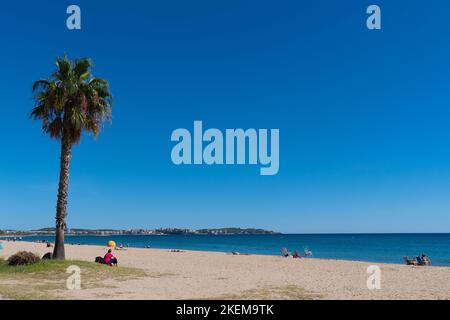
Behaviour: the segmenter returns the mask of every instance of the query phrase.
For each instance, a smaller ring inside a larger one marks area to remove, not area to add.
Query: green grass
[[[26,266],[9,266],[5,260],[0,259],[0,296],[9,299],[53,299],[62,298],[64,297],[60,294],[61,290],[67,290],[66,285],[66,280],[72,274],[66,273],[68,267],[74,265],[78,266],[81,271],[81,289],[101,287],[107,287],[103,282],[108,279],[112,279],[115,281],[123,281],[143,277],[147,274],[141,269],[121,267],[112,267],[84,261],[72,260],[42,260],[38,263]]]
[[[40,273],[44,273],[56,271],[56,272],[65,271],[68,266],[76,264],[81,267],[87,267],[91,268],[90,263],[82,261],[71,261],[67,260],[63,261],[55,260],[42,260],[35,264],[24,266],[9,266],[6,260],[0,259],[0,275],[5,274],[14,274],[23,273],[27,274]]]

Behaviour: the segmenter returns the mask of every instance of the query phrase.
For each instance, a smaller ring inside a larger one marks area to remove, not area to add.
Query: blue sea
[[[118,246],[120,244],[143,248],[147,246],[154,248],[226,252],[237,251],[241,253],[271,255],[280,255],[282,246],[286,246],[289,251],[297,250],[301,253],[307,248],[312,251],[314,258],[338,259],[377,262],[403,264],[403,256],[416,256],[422,253],[426,254],[431,258],[433,265],[450,266],[450,234],[284,234],[280,235],[232,235],[220,236],[198,235],[173,235],[159,236],[151,235],[133,236],[129,235],[119,236],[66,236],[66,243],[106,245],[109,240],[114,240]],[[44,240],[54,241],[53,236],[29,236],[22,239],[27,241]]]

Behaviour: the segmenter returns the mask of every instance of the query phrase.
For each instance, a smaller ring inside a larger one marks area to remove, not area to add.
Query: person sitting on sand
[[[417,265],[417,260],[413,257],[411,260],[408,256],[404,256],[403,258],[406,263],[406,265]]]
[[[307,248],[304,248],[304,253],[305,257],[311,257],[312,255],[312,251]]]
[[[421,256],[422,260],[422,264],[425,266],[431,266],[431,261],[427,255],[423,253],[422,254]]]
[[[117,250],[126,250],[123,245],[124,244],[120,244],[119,247],[114,248]]]
[[[293,255],[293,258],[301,258],[301,257],[296,249]]]
[[[286,247],[283,246],[282,249],[282,255],[287,258],[288,256],[289,258],[290,254],[287,250]]]
[[[112,266],[117,266],[118,262],[116,257],[112,254],[112,250],[110,248],[107,253],[105,255],[103,259],[103,263]]]
[[[422,257],[423,256],[419,256],[415,257],[416,260],[418,265],[421,266],[425,265],[424,264]]]

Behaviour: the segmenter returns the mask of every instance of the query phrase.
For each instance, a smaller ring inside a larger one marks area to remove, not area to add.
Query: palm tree
[[[97,137],[104,120],[111,120],[111,111],[112,97],[107,80],[91,76],[91,60],[86,58],[71,61],[65,56],[56,60],[57,69],[48,79],[35,81],[32,89],[35,94],[36,105],[31,113],[31,118],[42,120],[43,132],[61,143],[60,170],[56,212],[56,227],[55,244],[53,254],[53,259],[65,259],[64,238],[64,233],[66,226],[68,188],[69,170],[72,144],[79,144],[83,130],[90,133]]]

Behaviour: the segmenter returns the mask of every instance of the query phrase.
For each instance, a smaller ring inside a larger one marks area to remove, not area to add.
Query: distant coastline
[[[79,228],[67,229],[65,233],[66,235],[81,236],[85,235],[94,236],[132,235],[253,235],[262,234],[266,235],[273,234],[281,234],[281,233],[269,230],[253,228],[246,228],[229,227],[225,228],[197,229],[170,228],[148,229],[83,229]],[[55,234],[55,228],[43,228],[41,229],[25,231],[17,230],[0,230],[0,237],[10,237],[33,236],[43,235],[47,236]]]

